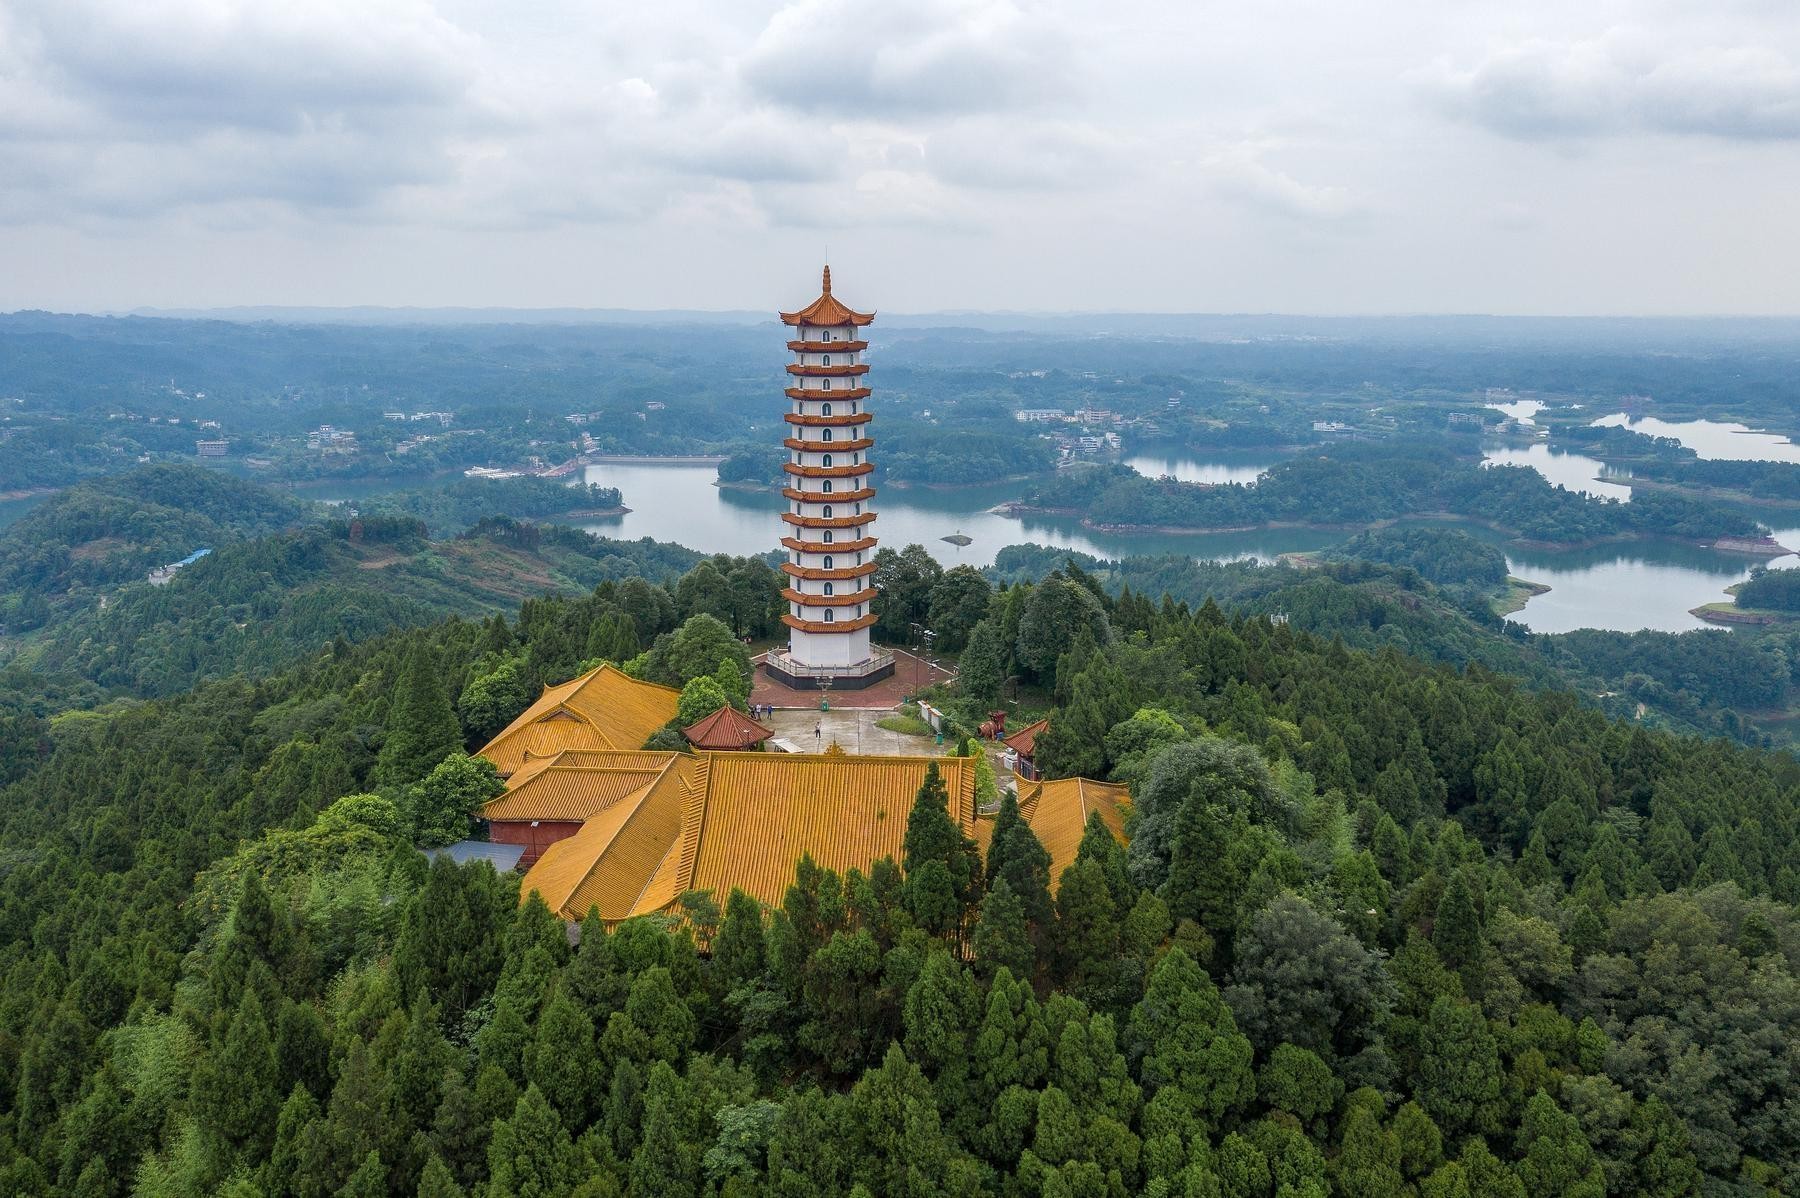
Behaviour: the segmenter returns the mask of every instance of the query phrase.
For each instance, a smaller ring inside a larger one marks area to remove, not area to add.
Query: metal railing
[[[886,650],[874,650],[870,658],[863,662],[845,666],[823,666],[803,665],[792,660],[787,652],[776,650],[769,653],[766,659],[783,673],[797,677],[821,678],[852,677],[868,674],[894,661],[893,652]]]

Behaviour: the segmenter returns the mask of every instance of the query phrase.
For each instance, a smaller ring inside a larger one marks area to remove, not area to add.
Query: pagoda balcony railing
[[[894,655],[890,650],[872,648],[870,658],[863,662],[844,666],[827,666],[805,665],[795,662],[785,650],[771,650],[768,657],[776,660],[781,671],[789,676],[816,678],[859,677],[892,662]]]

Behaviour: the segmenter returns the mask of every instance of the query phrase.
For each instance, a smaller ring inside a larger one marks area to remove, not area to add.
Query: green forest
[[[1107,590],[1077,565],[1000,588],[955,570],[926,579],[898,553],[883,568],[909,600],[967,621],[961,684],[943,699],[955,720],[973,719],[1016,677],[1055,709],[1039,755],[1048,772],[1129,780],[1136,796],[1128,848],[1093,826],[1061,878],[1013,806],[1003,807],[983,865],[928,779],[908,817],[904,857],[839,877],[802,860],[778,910],[732,895],[685,895],[679,917],[567,929],[488,866],[426,861],[414,841],[488,792],[461,756],[552,682],[603,656],[682,676],[714,665],[678,650],[752,596],[743,563],[706,561],[672,587],[630,578],[492,616],[332,644],[267,678],[230,677],[151,701],[60,715],[12,705],[0,813],[6,848],[0,879],[0,1188],[9,1194],[962,1195],[1751,1195],[1790,1192],[1800,1165],[1792,1086],[1799,1050],[1800,770],[1788,756],[1630,727],[1559,693],[1381,648],[1365,652],[1264,617]]]
[[[1578,544],[1612,537],[1640,535],[1701,539],[1723,536],[1758,536],[1764,531],[1756,520],[1732,510],[1672,492],[1643,492],[1628,504],[1593,498],[1554,486],[1535,470],[1517,466],[1483,467],[1437,447],[1390,445],[1377,447],[1347,445],[1278,464],[1254,484],[1210,485],[1146,478],[1126,467],[1095,465],[1062,471],[1026,491],[1028,509],[1077,512],[1094,525],[1106,527],[1240,528],[1282,523],[1359,525],[1417,515],[1452,514],[1487,521],[1521,538],[1549,543]]]

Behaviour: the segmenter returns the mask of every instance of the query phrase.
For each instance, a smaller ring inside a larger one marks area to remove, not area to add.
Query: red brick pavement
[[[892,676],[862,690],[803,690],[790,687],[771,676],[761,666],[761,654],[755,659],[757,665],[750,702],[780,708],[817,708],[822,698],[827,698],[833,708],[888,709],[897,707],[907,698],[930,684],[954,677],[954,672],[942,666],[933,666],[924,658],[903,650],[895,649],[896,667]]]

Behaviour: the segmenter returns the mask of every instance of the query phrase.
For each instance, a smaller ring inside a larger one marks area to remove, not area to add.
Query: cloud
[[[1428,91],[1449,114],[1512,138],[1527,140],[1592,137],[1642,133],[1697,136],[1750,141],[1800,139],[1800,69],[1792,58],[1767,45],[1667,47],[1640,31],[1616,30],[1594,39],[1567,41],[1536,40],[1493,53],[1477,65],[1462,70],[1443,62],[1423,77]]]
[[[1338,221],[1364,214],[1365,206],[1348,188],[1337,185],[1304,183],[1265,162],[1254,149],[1240,146],[1210,158],[1204,165],[1205,176],[1220,193],[1246,206],[1291,219],[1320,222]]]
[[[741,64],[742,77],[753,93],[788,108],[857,119],[1011,111],[1060,100],[1075,86],[1075,57],[1062,24],[1041,7],[1029,11],[1007,0],[907,0],[903,3],[850,4],[840,0],[803,0],[776,12]]]
[[[1135,139],[1088,125],[1064,122],[1021,123],[998,117],[956,123],[927,136],[920,164],[950,184],[997,189],[1067,190],[1099,186],[1117,180]]]
[[[455,175],[454,139],[482,124],[469,38],[414,0],[384,5],[322,0],[293,5],[227,0],[201,5],[155,0],[18,0],[5,7],[0,32],[10,49],[0,61],[0,96],[31,101],[0,104],[0,217],[16,220],[76,214],[113,220],[186,206],[270,201],[311,208],[344,209],[366,204],[389,188],[450,180]]]

